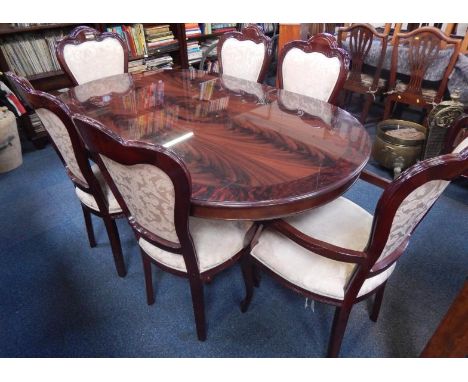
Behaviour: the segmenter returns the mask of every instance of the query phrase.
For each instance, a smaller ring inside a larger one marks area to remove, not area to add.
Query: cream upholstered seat
[[[405,250],[414,230],[448,185],[450,181],[468,171],[468,138],[465,138],[452,153],[421,162],[408,169],[391,183],[367,172],[361,174],[361,178],[385,189],[376,206],[374,217],[357,205],[342,197],[328,204],[295,216],[266,223],[264,229],[253,242],[250,255],[243,264],[243,272],[247,295],[241,305],[243,311],[247,310],[253,295],[255,276],[255,265],[265,269],[284,285],[307,297],[336,306],[328,352],[328,356],[338,356],[351,309],[358,302],[373,295],[375,299],[370,317],[373,321],[377,320],[387,280],[395,269],[396,263]]]
[[[335,38],[331,35],[324,33],[320,33],[313,36],[307,41],[292,41],[286,44],[282,50],[279,58],[278,77],[279,87],[288,91],[312,97],[326,102],[335,103],[337,97],[340,90],[345,82],[349,66],[349,58],[347,52],[338,47]]]
[[[198,257],[200,272],[205,272],[225,262],[231,258],[242,249],[244,245],[243,241],[247,232],[252,225],[252,222],[240,221],[218,221],[214,220],[190,217],[189,222],[190,231],[193,238],[195,249]],[[139,243],[140,247],[150,256],[155,260],[166,266],[186,273],[187,271],[183,256],[165,251],[150,243],[141,237]]]
[[[272,54],[272,43],[270,38],[264,35],[262,31],[255,25],[251,24],[243,28],[241,32],[229,32],[222,35],[218,43],[217,52],[220,65],[220,73],[230,76],[246,80],[260,83],[264,80]]]
[[[101,187],[104,196],[107,202],[108,208],[109,213],[113,214],[116,213],[122,213],[122,210],[115,197],[104,178],[96,164],[92,164],[91,168]],[[95,198],[92,194],[81,189],[75,186],[75,191],[77,195],[81,202],[90,208],[96,211],[99,211],[99,208]]]
[[[72,31],[69,36],[59,41],[56,47],[57,57],[62,68],[68,75],[75,85],[83,84],[98,79],[128,72],[128,54],[126,46],[118,34],[110,32],[105,32],[101,33],[91,27],[79,26]]]
[[[280,233],[267,229],[261,236],[257,244],[251,251],[252,256],[273,271],[290,282],[313,293],[336,299],[343,300],[345,288],[356,265],[349,263],[333,260],[316,254],[295,243]],[[344,197],[340,197],[334,201],[316,209],[285,219],[285,221],[302,232],[316,239],[338,246],[358,251],[363,251],[368,243],[371,230],[373,217],[368,212]],[[391,275],[394,265],[382,273],[366,280],[360,290],[358,296],[366,294],[380,286]]]

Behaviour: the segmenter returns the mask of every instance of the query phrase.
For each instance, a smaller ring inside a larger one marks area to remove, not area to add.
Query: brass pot
[[[395,178],[403,170],[417,162],[420,158],[426,136],[426,128],[419,124],[409,121],[393,119],[389,119],[381,122],[377,125],[377,135],[373,147],[372,156],[381,166],[394,170]],[[424,134],[421,138],[405,139],[406,138],[392,136],[387,133],[390,131],[400,129],[400,130],[412,128]]]

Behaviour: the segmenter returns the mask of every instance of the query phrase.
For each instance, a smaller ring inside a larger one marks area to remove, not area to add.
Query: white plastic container
[[[0,173],[10,171],[18,167],[22,164],[22,156],[20,139],[19,138],[15,115],[5,107],[0,107]]]

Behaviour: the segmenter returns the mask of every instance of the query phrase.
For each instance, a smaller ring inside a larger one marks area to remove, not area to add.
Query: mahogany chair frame
[[[262,43],[265,49],[263,63],[259,74],[257,80],[258,83],[263,83],[273,56],[273,43],[272,39],[264,34],[262,30],[256,24],[249,24],[240,31],[233,31],[225,33],[220,37],[217,46],[217,52],[219,67],[219,73],[222,74],[223,72],[222,49],[224,44],[228,39],[233,38],[239,41],[252,41],[257,44]]]
[[[432,109],[434,105],[442,101],[447,85],[449,77],[452,72],[458,58],[461,43],[459,40],[448,37],[441,31],[434,27],[422,27],[407,33],[396,33],[394,38],[391,65],[389,82],[388,87],[389,91],[385,100],[384,119],[388,119],[395,103],[402,103],[421,107],[425,109]],[[422,82],[432,60],[437,60],[439,51],[453,46],[453,51],[447,67],[438,87],[436,96],[433,100],[429,100],[424,97],[422,93]],[[418,41],[415,45],[416,52],[412,53],[413,48],[410,45],[408,54],[413,56],[416,62],[413,64],[414,68],[410,68],[411,72],[409,82],[405,91],[400,92],[395,89],[397,77],[398,59],[398,51],[402,43],[411,41]],[[432,35],[438,40],[437,44],[427,44],[422,48],[420,35],[426,34]]]
[[[177,276],[187,278],[189,282],[191,293],[198,339],[203,342],[206,338],[204,295],[203,284],[210,282],[215,275],[236,263],[250,249],[249,244],[256,230],[256,226],[252,225],[245,237],[243,248],[236,254],[228,260],[217,266],[204,272],[200,271],[195,249],[189,227],[189,217],[191,210],[191,198],[192,188],[190,174],[182,160],[172,151],[161,146],[142,142],[127,142],[106,128],[97,121],[85,116],[75,115],[74,120],[76,125],[89,149],[93,154],[98,165],[127,217],[136,237],[137,241],[141,238],[165,251],[182,255],[186,266],[187,272],[180,271],[169,267],[152,258],[141,249],[141,253],[145,278],[147,302],[149,306],[155,303],[151,267],[152,263],[163,270]],[[174,215],[174,224],[179,243],[171,242],[144,228],[134,219],[125,202],[101,158],[102,154],[110,159],[126,166],[130,166],[138,164],[148,164],[159,168],[169,177],[173,184],[175,196]]]
[[[360,118],[360,123],[365,123],[371,106],[375,99],[375,95],[383,90],[383,86],[379,86],[379,82],[388,42],[388,33],[379,33],[371,24],[353,24],[349,26],[338,28],[338,47],[343,48],[343,41],[347,40],[349,35],[349,48],[351,59],[351,64],[350,73],[344,84],[343,89],[347,94],[353,92],[365,95],[365,100],[362,112]],[[381,50],[371,85],[363,84],[361,76],[364,62],[369,52],[374,41],[380,41]]]
[[[120,277],[125,277],[126,273],[126,269],[122,253],[120,238],[115,220],[124,217],[123,213],[110,213],[107,200],[97,179],[93,172],[89,163],[90,156],[72,120],[72,113],[64,103],[52,95],[38,90],[34,90],[30,83],[25,79],[17,76],[11,72],[5,73],[9,79],[20,88],[29,104],[35,109],[44,108],[54,113],[61,121],[67,130],[78,166],[87,184],[84,183],[71,172],[52,138],[51,143],[65,168],[67,174],[74,186],[93,196],[100,211],[94,210],[80,201],[82,209],[89,242],[90,245],[93,249],[97,245],[94,233],[91,214],[95,215],[103,219],[110,242],[115,265],[117,272]]]
[[[384,293],[386,282],[367,294],[357,297],[360,290],[366,279],[376,276],[390,267],[400,258],[407,246],[411,235],[417,225],[404,241],[394,251],[380,261],[379,257],[387,242],[394,218],[398,208],[406,197],[413,191],[427,182],[433,180],[452,180],[468,170],[468,147],[457,154],[448,154],[422,161],[408,169],[392,182],[366,171],[361,173],[361,179],[374,185],[384,189],[376,207],[369,242],[364,251],[355,251],[330,244],[313,238],[301,232],[283,220],[275,220],[260,226],[251,243],[252,248],[257,244],[259,235],[264,227],[268,227],[277,231],[301,246],[317,254],[337,261],[355,263],[356,267],[345,289],[343,301],[312,293],[291,283],[269,269],[250,255],[246,257],[243,266],[244,281],[246,285],[246,295],[241,304],[241,309],[244,313],[250,304],[253,294],[253,288],[257,277],[255,271],[259,266],[280,283],[286,287],[308,298],[336,306],[328,349],[328,357],[338,357],[351,309],[355,304],[374,295],[374,301],[370,316],[371,321],[377,321]]]
[[[128,49],[125,42],[118,34],[111,32],[100,32],[93,28],[86,26],[78,26],[71,31],[69,35],[57,42],[55,49],[58,61],[63,70],[70,79],[74,86],[78,86],[79,84],[69,67],[64,56],[64,50],[66,45],[79,45],[86,42],[93,41],[102,41],[107,38],[113,38],[117,40],[122,47],[124,54],[124,73],[128,73]]]
[[[278,61],[277,82],[280,89],[284,89],[283,74],[283,66],[284,60],[289,51],[294,48],[297,48],[306,53],[310,53],[317,52],[322,54],[329,58],[337,57],[340,62],[340,71],[336,82],[332,92],[328,100],[329,103],[336,104],[339,93],[343,87],[348,74],[350,61],[349,54],[342,48],[338,47],[336,39],[330,34],[324,33],[320,33],[313,36],[306,41],[298,40],[291,41],[285,44],[281,51]]]

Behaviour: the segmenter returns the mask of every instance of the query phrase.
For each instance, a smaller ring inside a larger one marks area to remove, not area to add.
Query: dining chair
[[[407,33],[397,33],[394,41],[391,64],[387,96],[385,100],[384,119],[388,119],[395,103],[401,103],[421,107],[429,110],[442,101],[447,85],[448,80],[457,60],[460,49],[460,41],[446,36],[442,31],[433,27],[422,27]],[[429,69],[435,62],[448,57],[447,63],[436,88],[425,86],[423,82]],[[409,73],[408,83],[397,81],[397,72],[406,66]],[[404,49],[407,55],[407,61],[403,60]]]
[[[260,83],[264,82],[273,53],[273,45],[271,39],[263,33],[261,29],[255,24],[250,24],[243,28],[241,32],[237,31],[227,32],[220,37],[218,42],[217,51],[219,66],[219,72],[226,75]]]
[[[360,119],[361,123],[365,123],[370,107],[375,100],[375,96],[382,92],[386,85],[386,80],[380,77],[387,46],[388,34],[380,33],[370,24],[353,24],[346,27],[340,27],[338,30],[338,47],[343,48],[345,44],[347,49],[351,57],[351,67],[348,75],[343,87],[345,94],[357,93],[364,95],[365,100]],[[373,55],[378,55],[377,65],[372,75],[363,71],[363,65],[371,50]]]
[[[18,87],[29,104],[35,110],[51,139],[53,146],[64,166],[68,175],[75,187],[75,191],[81,205],[90,246],[95,248],[97,244],[94,233],[91,214],[95,215],[103,219],[110,242],[115,265],[118,275],[123,278],[126,274],[126,268],[124,263],[119,235],[115,220],[124,217],[122,210],[116,199],[102,176],[96,164],[90,165],[88,153],[77,131],[71,118],[71,112],[64,103],[52,95],[41,91],[35,90],[27,80],[9,72],[6,74],[10,81]]]
[[[68,36],[57,42],[56,49],[56,54],[60,65],[75,86],[91,81],[105,77],[128,72],[128,52],[127,45],[118,34],[110,32],[100,32],[90,27],[84,26],[78,26],[70,32]]]
[[[350,313],[354,304],[375,295],[370,317],[375,322],[378,317],[387,281],[394,270],[397,261],[406,249],[413,231],[452,180],[468,169],[468,137],[452,153],[422,161],[408,169],[392,182],[367,172],[361,173],[361,179],[384,189],[376,207],[374,216],[353,202],[343,197],[315,209],[285,219],[272,221],[260,227],[252,241],[251,256],[245,256],[243,273],[247,294],[240,307],[243,312],[247,310],[252,298],[256,267],[262,268],[283,285],[302,295],[317,301],[336,306],[328,349],[328,357],[338,356]]]
[[[324,33],[320,33],[313,36],[307,41],[294,40],[284,45],[278,61],[278,87],[288,91],[312,97],[324,101],[335,104],[339,93],[343,86],[347,76],[349,68],[349,54],[343,49],[338,47],[336,40],[332,35]]]
[[[74,120],[88,148],[96,156],[96,161],[120,204],[134,232],[141,250],[145,278],[147,302],[151,306],[155,300],[153,289],[151,262],[166,272],[188,279],[191,291],[197,334],[200,341],[206,340],[204,297],[203,284],[211,281],[216,274],[237,262],[243,254],[247,254],[248,245],[255,231],[255,227],[251,222],[203,219],[190,216],[191,200],[191,181],[190,174],[181,159],[172,151],[162,146],[139,142],[126,142],[109,131],[97,121],[81,115],[75,115]]]

